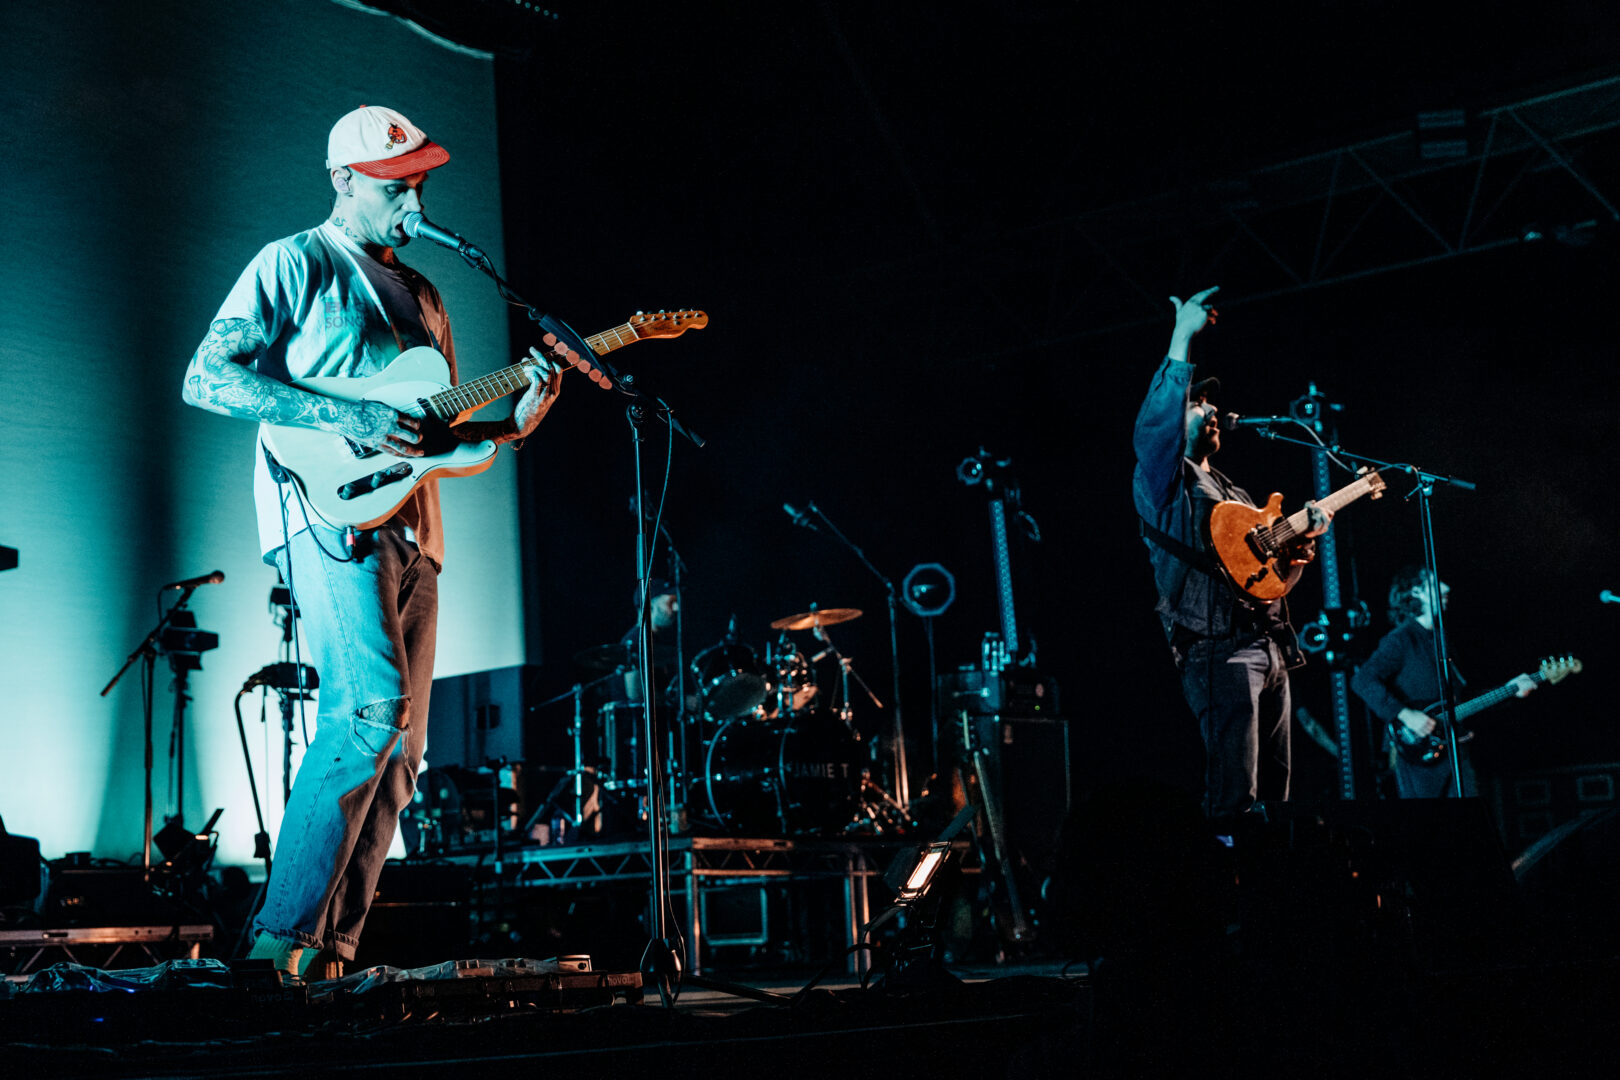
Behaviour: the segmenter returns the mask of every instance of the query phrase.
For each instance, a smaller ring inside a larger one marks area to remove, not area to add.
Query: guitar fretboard
[[[532,365],[521,362],[466,383],[459,384],[429,398],[428,403],[435,416],[447,420],[477,409],[494,400],[526,388],[529,384]],[[584,339],[597,357],[640,339],[632,326],[627,323]]]
[[[1518,689],[1517,682],[1513,681],[1459,705],[1456,711],[1456,718],[1460,721],[1478,712],[1496,705],[1515,695]],[[1529,677],[1537,688],[1547,681],[1539,672]]]
[[[1377,473],[1370,473],[1317,501],[1317,505],[1328,513],[1335,513],[1345,506],[1368,494],[1382,489],[1384,485]],[[1279,546],[1288,542],[1309,529],[1309,511],[1303,508],[1272,525],[1268,531],[1270,542]]]

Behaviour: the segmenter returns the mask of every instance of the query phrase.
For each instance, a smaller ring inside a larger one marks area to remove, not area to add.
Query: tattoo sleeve
[[[222,319],[214,322],[189,363],[183,384],[182,399],[190,404],[230,416],[276,424],[290,424],[339,431],[354,423],[353,410],[347,403],[309,393],[249,369],[266,346],[258,327],[248,319]]]

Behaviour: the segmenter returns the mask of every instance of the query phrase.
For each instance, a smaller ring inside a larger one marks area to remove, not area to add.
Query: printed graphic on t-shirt
[[[345,310],[338,298],[329,298],[323,299],[324,315],[323,325],[326,330],[335,330],[349,328],[364,329],[365,318],[362,312],[350,309]]]

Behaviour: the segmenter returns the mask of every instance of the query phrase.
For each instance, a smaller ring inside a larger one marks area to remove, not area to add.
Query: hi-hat
[[[860,609],[850,608],[832,608],[815,610],[775,620],[769,624],[772,629],[794,631],[805,630],[847,622],[860,617],[863,613]]]

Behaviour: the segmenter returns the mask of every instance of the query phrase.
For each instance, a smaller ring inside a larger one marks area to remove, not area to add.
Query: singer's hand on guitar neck
[[[562,377],[568,366],[552,357],[548,357],[531,346],[528,353],[534,362],[523,361],[529,370],[530,384],[514,407],[512,418],[517,438],[525,438],[535,429],[555,401],[562,387]]]
[[[531,346],[526,357],[518,361],[526,366],[530,382],[517,401],[509,418],[498,421],[466,421],[450,429],[456,437],[465,442],[478,442],[486,439],[501,443],[509,443],[524,439],[533,432],[555,402],[561,388],[563,375],[570,365],[560,358],[546,354]]]

